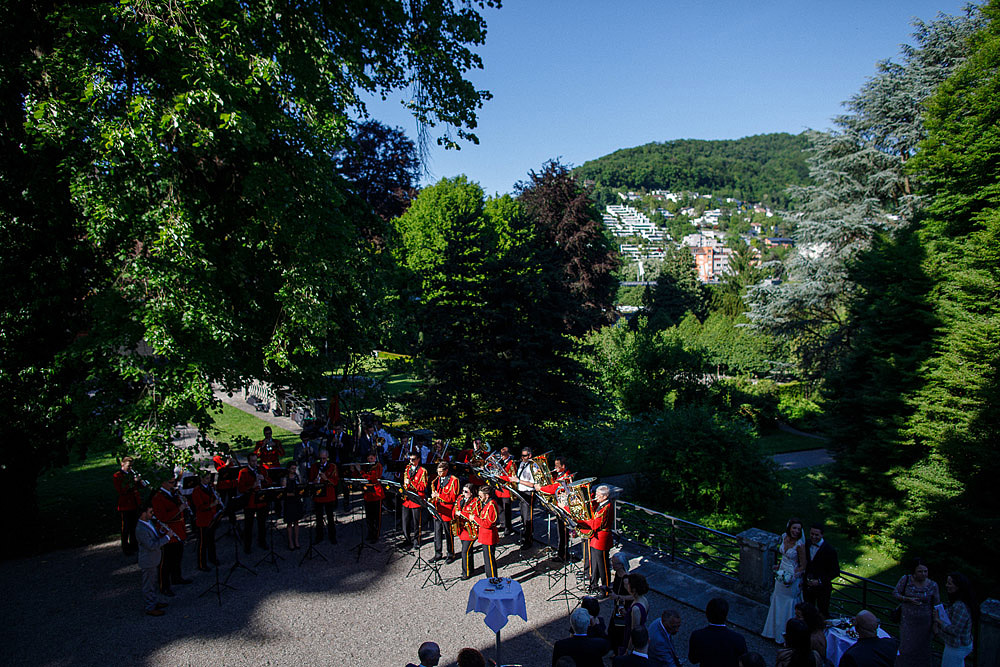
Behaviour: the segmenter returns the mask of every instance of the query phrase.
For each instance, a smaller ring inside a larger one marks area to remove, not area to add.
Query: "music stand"
[[[382,483],[387,492],[395,495],[397,501],[396,506],[401,507],[403,498],[405,494],[402,488],[401,483],[394,480],[382,479]],[[385,540],[391,550],[385,565],[390,564],[396,558],[403,558],[407,552],[401,548],[402,540],[397,540],[393,542]],[[401,532],[401,523],[395,523],[394,528],[397,532],[397,537]],[[397,522],[401,522],[401,515],[394,512]]]
[[[421,586],[421,589],[425,588],[428,584],[444,586],[444,582],[440,572],[441,565],[440,561],[432,562],[423,559],[422,554],[422,543],[418,538],[417,547],[417,557],[410,569],[406,577],[415,569],[419,570],[424,569],[429,570],[428,574]],[[440,515],[432,503],[421,498],[417,497],[422,508],[428,512],[434,521],[442,521]]]
[[[315,542],[317,523],[317,519],[314,512],[313,516],[314,520],[313,528],[309,532],[309,547],[300,560],[299,567],[301,567],[305,560],[311,560],[318,557],[328,562],[326,556],[316,547]],[[303,495],[312,498],[324,491],[325,485],[319,483],[309,483],[301,487]],[[316,503],[312,503],[315,512]]]
[[[222,482],[232,483],[231,487],[225,490],[229,493],[225,513],[230,518],[229,527],[226,535],[233,535],[238,540],[240,536],[237,522],[236,513],[238,509],[232,502],[236,496],[236,483],[239,472],[244,466],[227,466],[220,468],[217,472],[217,479],[216,486]]]
[[[548,572],[549,588],[550,589],[562,582],[562,588],[546,600],[550,601],[563,600],[567,603],[568,612],[571,611],[570,604],[571,599],[575,602],[577,598],[576,594],[569,589],[568,582],[569,573],[574,563],[570,558],[561,563],[559,567]],[[550,502],[544,498],[544,494],[538,494],[542,504],[558,521],[563,521],[569,531],[569,526],[576,526],[577,522],[566,510],[555,503]]]
[[[356,562],[360,562],[360,555],[365,548],[375,551],[377,553],[381,553],[381,550],[366,542],[367,520],[365,524],[359,532],[359,543],[351,550],[356,550]],[[361,487],[362,497],[366,490],[373,489],[375,485],[371,483],[366,479],[358,478],[348,478],[344,480],[348,486],[353,485]],[[381,511],[381,501],[379,501],[379,511]],[[367,507],[364,511],[367,512]],[[362,504],[364,505],[364,499]]]
[[[256,571],[245,565],[240,561],[239,553],[241,544],[240,532],[237,524],[234,539],[234,562],[230,569],[224,582],[227,586],[229,580],[237,569],[242,568],[257,577]],[[243,494],[234,497],[227,503],[227,507],[232,506],[234,512],[246,506],[249,495]]]
[[[271,519],[269,547],[269,552],[254,565],[259,567],[261,563],[267,562],[275,566],[276,571],[280,571],[277,561],[285,558],[277,554],[274,549],[274,535],[276,524],[276,516],[272,514]],[[267,506],[278,501],[283,494],[284,489],[280,487],[269,487],[261,490],[258,494],[258,498]],[[288,470],[285,470],[286,475]]]

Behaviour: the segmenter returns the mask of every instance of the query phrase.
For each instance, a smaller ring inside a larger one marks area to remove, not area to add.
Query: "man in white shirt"
[[[524,499],[520,504],[520,510],[522,522],[522,532],[521,549],[527,549],[533,546],[533,508],[534,490],[536,485],[535,470],[536,465],[532,459],[532,450],[526,446],[521,453],[521,458],[517,466],[518,490]]]
[[[644,627],[640,626],[631,631],[630,637],[633,648],[633,653],[615,657],[612,662],[613,667],[643,667],[653,664],[647,653],[647,649],[649,641],[648,631]]]

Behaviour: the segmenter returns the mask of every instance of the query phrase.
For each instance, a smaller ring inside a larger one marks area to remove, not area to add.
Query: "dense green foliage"
[[[17,518],[30,517],[33,484],[40,467],[58,462],[71,445],[116,444],[150,460],[188,457],[170,443],[174,425],[191,421],[205,429],[211,421],[212,381],[231,387],[250,377],[309,391],[323,391],[327,370],[370,349],[378,320],[372,307],[382,286],[369,269],[376,248],[364,239],[375,214],[337,173],[337,157],[363,108],[359,94],[389,95],[400,88],[411,91],[410,108],[421,121],[453,128],[461,139],[475,140],[476,110],[487,96],[463,77],[482,63],[469,47],[484,42],[486,25],[475,9],[485,3],[366,1],[289,7],[280,2],[123,2],[2,4],[3,160],[0,180],[4,242],[0,257],[11,292],[0,317],[8,442],[0,455],[0,488],[24,508]],[[447,130],[441,142],[454,143]]]
[[[710,193],[720,197],[733,197],[741,200],[783,206],[788,202],[787,186],[809,183],[804,151],[808,144],[806,136],[776,133],[751,136],[736,140],[721,140],[713,141],[686,139],[657,143],[619,150],[609,155],[586,162],[573,171],[579,179],[593,180],[599,187],[657,189]]]
[[[649,325],[657,329],[661,329],[676,325],[690,312],[701,319],[705,316],[708,303],[707,289],[699,282],[693,255],[688,247],[671,245],[666,252],[651,295],[651,302],[648,309]]]

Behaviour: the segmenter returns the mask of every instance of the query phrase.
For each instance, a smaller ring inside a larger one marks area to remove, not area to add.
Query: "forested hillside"
[[[578,178],[593,180],[598,188],[631,188],[688,190],[783,206],[789,200],[785,189],[790,185],[802,185],[810,182],[804,152],[808,142],[805,134],[774,133],[757,135],[734,140],[703,140],[685,139],[659,143],[655,142],[632,148],[623,149],[583,164],[574,171]]]

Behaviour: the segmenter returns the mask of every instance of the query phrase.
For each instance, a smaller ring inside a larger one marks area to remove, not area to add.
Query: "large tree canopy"
[[[94,438],[118,428],[129,450],[160,459],[181,454],[168,444],[173,427],[182,422],[210,423],[211,381],[232,387],[250,376],[308,390],[318,387],[329,364],[368,347],[366,317],[379,287],[364,268],[369,248],[358,231],[369,212],[337,173],[336,157],[351,129],[351,118],[365,115],[360,95],[406,91],[405,103],[426,127],[445,126],[441,143],[475,139],[476,110],[488,96],[463,77],[482,62],[470,48],[485,41],[485,23],[477,10],[494,2],[370,0],[306,4],[274,1],[122,2],[4,4],[3,16],[3,229],[20,242],[0,249],[15,307],[3,313],[4,372],[13,392],[29,396],[42,384],[47,424],[62,423],[70,430],[51,434],[37,428],[39,402],[4,405],[10,445],[4,446],[1,487],[18,495],[24,484],[7,478],[32,479],[41,463],[32,448],[62,449],[76,426],[96,426]],[[58,406],[77,409],[88,418],[59,422]]]

